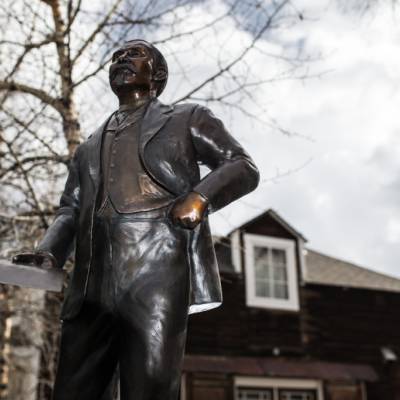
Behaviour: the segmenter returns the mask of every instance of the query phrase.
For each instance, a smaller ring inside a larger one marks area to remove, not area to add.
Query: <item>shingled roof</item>
[[[304,256],[304,265],[302,269],[303,279],[306,284],[318,284],[332,286],[355,288],[400,292],[400,279],[362,267],[353,263],[326,255],[311,249],[307,249]],[[295,238],[303,242],[307,242],[306,238],[271,208],[229,233],[227,237],[223,237],[215,238],[215,248],[220,270],[220,272],[231,273],[237,273],[232,265],[230,236],[234,231],[238,229],[243,232],[250,227],[257,223],[270,223],[274,221],[280,225]]]
[[[334,286],[348,287],[379,290],[396,292],[400,292],[400,279],[376,272],[349,262],[328,256],[313,250],[307,249],[305,256],[305,275],[303,278],[306,283],[311,283]]]

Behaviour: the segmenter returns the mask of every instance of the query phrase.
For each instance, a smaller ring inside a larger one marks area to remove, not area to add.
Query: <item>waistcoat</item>
[[[138,109],[118,112],[111,118],[104,132],[101,154],[102,181],[100,209],[111,205],[118,213],[132,213],[152,210],[166,206],[173,200],[173,196],[152,179],[143,167],[139,154],[139,147],[140,124],[147,106],[143,106]]]

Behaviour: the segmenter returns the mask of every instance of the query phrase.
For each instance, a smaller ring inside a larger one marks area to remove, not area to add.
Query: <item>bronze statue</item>
[[[188,314],[208,310],[222,303],[221,285],[207,215],[223,207],[254,189],[259,181],[258,171],[250,157],[207,108],[197,104],[163,105],[157,98],[165,88],[168,76],[167,62],[155,46],[143,40],[131,40],[114,53],[109,72],[110,86],[119,99],[119,107],[77,150],[70,164],[69,174],[55,220],[34,252],[18,254],[13,262],[40,265],[46,263],[61,269],[69,255],[75,238],[75,268],[66,294],[61,316],[63,321],[58,371],[54,391],[54,400],[95,400],[107,398],[106,389],[118,364],[120,371],[121,400],[176,400],[178,396],[181,365],[184,352]],[[200,178],[199,163],[205,164],[211,170],[204,178]]]

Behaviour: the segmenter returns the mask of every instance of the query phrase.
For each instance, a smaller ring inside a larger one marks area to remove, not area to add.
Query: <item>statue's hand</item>
[[[49,253],[45,252],[25,252],[17,254],[13,257],[12,262],[16,264],[34,265],[38,267],[49,268],[56,267],[57,263],[53,255]]]
[[[195,192],[190,192],[186,197],[180,198],[176,201],[171,209],[170,214],[171,219],[174,224],[182,227],[188,229],[193,229],[201,222],[203,218],[208,205],[208,201],[204,197],[199,194]]]

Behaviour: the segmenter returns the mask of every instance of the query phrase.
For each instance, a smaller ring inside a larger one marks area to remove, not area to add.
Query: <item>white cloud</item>
[[[396,219],[397,220],[393,219],[394,220],[389,220],[387,224],[387,234],[388,242],[391,243],[395,244],[400,242],[400,220]]]
[[[323,52],[324,58],[315,64],[313,69],[331,71],[322,78],[306,82],[288,81],[266,87],[261,97],[270,111],[284,126],[312,137],[314,142],[294,138],[289,139],[273,132],[249,131],[246,146],[257,162],[264,178],[274,176],[277,167],[282,171],[293,169],[311,159],[312,163],[274,184],[265,184],[243,201],[254,206],[243,210],[240,201],[227,209],[228,222],[217,216],[213,219],[217,231],[225,232],[249,219],[249,214],[256,215],[263,209],[274,208],[308,238],[310,247],[389,273],[400,276],[398,261],[400,254],[400,122],[398,110],[400,99],[399,85],[400,81],[400,30],[389,4],[383,6],[371,17],[364,18],[343,14],[328,1],[304,2],[306,14],[319,18],[294,26],[281,41],[304,41],[307,52]]]

